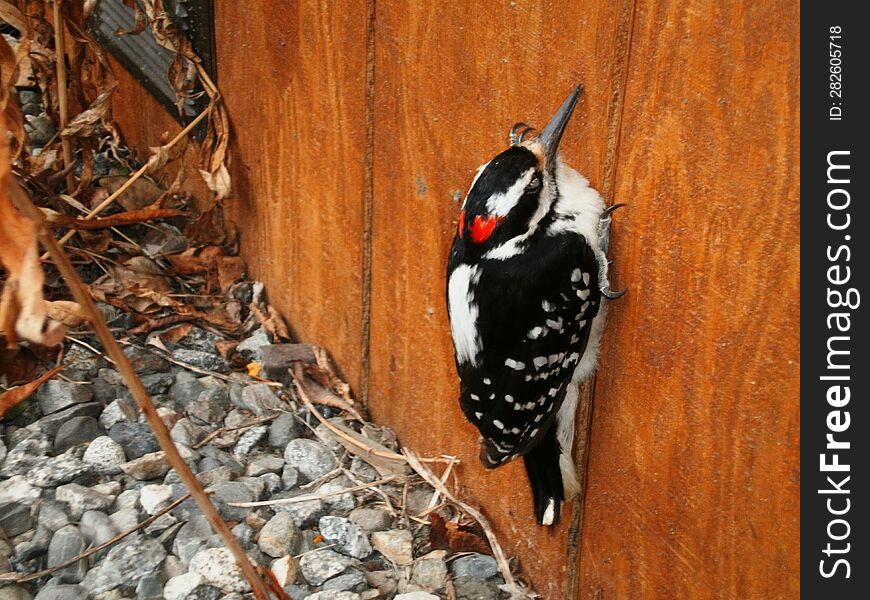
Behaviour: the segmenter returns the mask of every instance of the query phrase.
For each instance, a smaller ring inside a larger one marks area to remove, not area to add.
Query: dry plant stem
[[[140,178],[148,171],[149,167],[147,162],[138,170],[119,188],[83,217],[85,219],[91,219],[95,217],[125,192]],[[183,129],[168,143],[162,147],[168,151],[173,147],[181,140],[188,135],[191,130],[211,112],[212,108],[210,105]],[[59,244],[63,245],[70,240],[77,230],[72,229],[59,239]],[[43,261],[46,257],[43,254]]]
[[[16,181],[10,181],[8,190],[24,213],[38,225],[38,238],[48,252],[72,292],[75,301],[79,303],[110,358],[115,364],[135,400],[146,417],[165,455],[167,461],[176,471],[214,529],[221,537],[251,585],[253,592],[258,600],[269,600],[268,589],[190,469],[180,455],[155,407],[128,359],[112,335],[71,263],[59,244],[46,227],[41,213],[33,204],[29,197],[19,186]]]
[[[395,482],[397,477],[389,476],[370,483],[363,484],[330,492],[326,492],[317,494],[306,494],[293,497],[267,501],[243,502],[229,502],[226,504],[233,507],[250,508],[264,506],[293,504],[335,496],[373,488],[382,485]]]
[[[190,497],[190,494],[185,494],[163,509],[139,523],[135,526],[119,534],[99,545],[88,549],[81,553],[55,566],[31,574],[7,573],[0,575],[0,581],[12,581],[21,583],[38,579],[49,575],[59,570],[71,565],[100,551],[118,542],[133,533],[147,526],[152,523],[157,519],[175,508]]]
[[[64,26],[60,8],[60,0],[53,0],[53,19],[56,65],[57,77],[56,75],[59,109],[60,131],[64,130],[68,123],[68,111],[67,80],[65,58]],[[71,141],[68,137],[61,136],[61,142],[64,167],[69,170],[66,175],[67,193],[71,194],[75,191],[76,187],[72,166],[73,160]]]
[[[445,497],[477,521],[483,530],[487,538],[502,575],[513,598],[527,598],[517,585],[511,573],[507,558],[496,537],[487,519],[475,508],[457,499],[431,470],[422,463],[417,455],[409,449],[405,448],[404,450],[409,464],[422,478]]]

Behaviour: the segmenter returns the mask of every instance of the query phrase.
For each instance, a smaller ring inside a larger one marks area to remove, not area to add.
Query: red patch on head
[[[491,235],[498,224],[504,221],[505,217],[493,215],[485,216],[477,215],[470,227],[472,240],[478,244],[485,242]]]

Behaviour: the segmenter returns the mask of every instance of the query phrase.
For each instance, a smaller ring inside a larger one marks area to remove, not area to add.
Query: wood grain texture
[[[219,84],[229,109],[233,135],[231,172],[237,196],[229,203],[230,213],[243,230],[242,246],[250,271],[267,284],[270,301],[284,314],[298,338],[324,346],[336,359],[349,383],[358,390],[361,374],[364,202],[366,180],[364,163],[366,149],[365,108],[366,6],[364,2],[281,2],[215,3],[216,38]]]
[[[798,598],[799,589],[799,202],[799,14],[794,2],[693,4],[675,2],[638,2],[635,15],[614,197],[631,206],[616,218],[614,251],[617,270],[631,291],[613,306],[596,387],[578,598]]]
[[[459,474],[467,494],[482,504],[510,554],[520,556],[524,567],[546,598],[562,598],[567,577],[566,531],[571,511],[554,532],[535,524],[526,476],[520,460],[493,472],[484,472],[478,460],[478,433],[461,415],[445,302],[445,264],[461,201],[478,166],[506,147],[508,130],[518,119],[542,127],[577,82],[584,82],[587,90],[563,142],[563,155],[598,185],[603,172],[616,11],[599,3],[583,2],[566,6],[547,2],[477,3],[468,1],[435,5],[421,3],[378,0],[375,22],[375,118],[371,352],[369,404],[374,417],[395,427],[403,441],[421,452],[455,454],[464,461]]]

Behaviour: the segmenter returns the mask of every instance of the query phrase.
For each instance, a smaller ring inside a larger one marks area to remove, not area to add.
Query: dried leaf
[[[231,285],[244,277],[246,268],[245,263],[241,257],[222,257],[217,260],[217,269],[218,281],[220,289],[224,291]]]
[[[200,169],[199,171],[208,188],[215,193],[215,200],[218,201],[228,197],[231,192],[231,178],[225,165],[223,162],[218,165],[216,169],[210,172]]]
[[[62,130],[60,135],[63,137],[82,136],[89,136],[93,135],[97,126],[101,124],[111,104],[112,95],[117,83],[116,81],[111,87],[102,91],[93,102],[88,109],[79,114],[69,122],[66,128]]]
[[[12,388],[0,394],[0,419],[9,410],[25,400],[31,395],[46,381],[64,369],[68,365],[59,365],[44,374],[37,379],[24,385]]]
[[[277,342],[280,339],[287,340],[291,339],[285,322],[278,312],[270,305],[266,307],[266,314],[252,302],[249,307],[251,311]]]
[[[450,551],[455,553],[462,552],[473,552],[490,555],[492,551],[481,533],[477,532],[475,528],[457,523],[453,521],[447,521],[435,511],[430,516],[430,543],[433,548]]]
[[[165,191],[152,181],[143,177],[139,177],[116,201],[127,210],[135,210],[144,208],[149,206],[158,200]],[[100,185],[104,187],[110,194],[114,193],[123,185],[128,181],[129,177],[112,176],[100,178]],[[104,197],[96,201],[96,205],[103,200]]]

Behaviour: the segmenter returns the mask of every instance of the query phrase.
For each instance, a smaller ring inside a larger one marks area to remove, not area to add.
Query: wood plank
[[[692,4],[669,2],[637,2],[614,197],[631,205],[615,219],[615,266],[630,293],[613,306],[596,391],[578,598],[798,598],[799,589],[799,328],[799,12],[794,2]]]
[[[326,347],[355,389],[360,385],[362,340],[363,251],[366,131],[366,22],[364,1],[297,2],[215,3],[216,45],[220,87],[230,113],[233,135],[231,172],[236,194],[227,207],[242,230],[242,247],[251,272],[267,284],[271,301],[287,318],[299,339]]]
[[[564,156],[598,185],[603,174],[617,10],[599,3],[514,2],[501,4],[466,1],[434,5],[393,0],[376,3],[375,72],[375,121],[371,359],[369,404],[375,418],[396,427],[401,439],[421,452],[457,454],[463,461],[459,477],[468,495],[482,502],[509,553],[520,556],[524,567],[546,598],[563,598],[566,579],[566,532],[570,511],[554,533],[536,525],[524,469],[519,461],[492,472],[484,472],[478,461],[478,432],[461,416],[445,302],[445,266],[460,202],[478,166],[506,147],[508,130],[518,119],[542,127],[578,80],[586,83],[587,90],[563,143]]]

